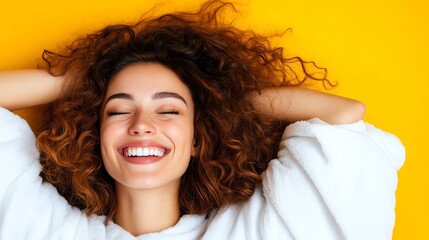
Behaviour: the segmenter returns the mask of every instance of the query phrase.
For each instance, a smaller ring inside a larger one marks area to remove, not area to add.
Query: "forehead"
[[[141,95],[151,94],[158,92],[175,92],[179,94],[184,98],[188,100],[192,100],[190,91],[187,87],[173,71],[166,67],[158,63],[137,63],[126,67],[117,73],[111,80],[107,89],[106,98],[113,94],[120,93],[127,93],[137,97]]]

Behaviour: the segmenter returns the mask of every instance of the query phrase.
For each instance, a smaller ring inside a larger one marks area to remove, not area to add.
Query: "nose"
[[[138,114],[137,114],[129,128],[129,134],[132,135],[151,135],[157,132],[155,126],[149,116],[145,116],[145,114],[140,113]]]

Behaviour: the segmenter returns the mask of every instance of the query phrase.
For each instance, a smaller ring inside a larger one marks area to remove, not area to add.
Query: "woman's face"
[[[181,176],[186,171],[193,149],[193,142],[194,130],[193,126],[194,112],[194,106],[189,89],[185,86],[174,72],[160,64],[154,63],[138,63],[127,67],[120,71],[109,83],[101,114],[101,125],[100,130],[102,159],[108,173],[116,180],[117,184],[134,189],[152,189],[167,186],[179,186]]]

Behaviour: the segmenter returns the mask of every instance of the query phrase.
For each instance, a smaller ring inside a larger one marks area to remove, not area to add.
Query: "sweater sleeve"
[[[59,195],[55,187],[47,183],[43,183],[39,174],[41,170],[41,166],[38,160],[39,154],[35,144],[35,137],[27,123],[18,116],[0,107],[0,239],[72,239],[79,238],[78,234],[87,234],[88,220],[84,214],[79,210],[71,207],[63,197]]]
[[[39,156],[39,154],[35,146],[35,137],[27,123],[24,120],[5,109],[0,108],[0,175],[1,181],[0,188],[0,206],[4,205],[7,200],[8,195],[8,191],[11,191],[12,184],[16,180],[25,172],[30,172],[37,177],[41,169],[41,167],[37,160]]]
[[[263,188],[267,201],[271,202],[282,219],[296,239],[391,239],[395,218],[395,193],[397,185],[397,172],[404,162],[405,156],[405,150],[398,138],[371,125],[362,121],[351,124],[335,125],[330,125],[317,119],[313,119],[309,121],[303,121],[292,124],[286,128],[280,146],[278,158],[272,161],[263,176]]]

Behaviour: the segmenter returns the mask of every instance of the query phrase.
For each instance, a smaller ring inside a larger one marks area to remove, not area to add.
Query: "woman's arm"
[[[263,90],[260,94],[256,93],[252,95],[254,108],[263,114],[278,120],[289,122],[294,122],[300,120],[307,120],[313,118],[318,118],[330,124],[338,124],[351,123],[363,119],[366,109],[364,104],[356,100],[300,87],[281,87],[279,88],[268,88]]]
[[[56,99],[59,95],[61,91],[61,86],[63,81],[63,77],[55,77],[46,72],[47,71],[33,69],[35,70],[32,70],[0,71],[0,106],[13,111],[18,109],[30,107],[50,102]]]

